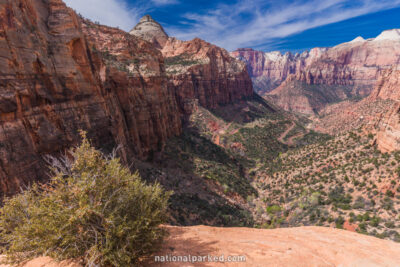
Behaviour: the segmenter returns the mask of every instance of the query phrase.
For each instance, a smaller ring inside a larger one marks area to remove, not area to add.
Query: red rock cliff
[[[181,119],[193,110],[193,102],[198,102],[209,109],[252,95],[252,86],[244,63],[230,57],[226,51],[198,39],[188,42],[180,42],[170,38],[161,53],[161,39],[156,36],[160,32],[152,26],[160,24],[146,21],[153,34],[150,42],[117,29],[94,24],[79,17],[60,0],[5,0],[0,2],[0,175],[0,193],[13,193],[21,186],[36,180],[46,180],[47,169],[43,156],[62,152],[79,142],[78,129],[86,130],[96,146],[108,151],[118,144],[123,145],[119,155],[126,164],[133,158],[147,159],[153,151],[160,149],[168,138],[181,133]]]
[[[232,56],[246,62],[251,78],[252,78],[255,90],[260,94],[267,93],[278,87],[281,83],[287,79],[289,75],[297,73],[304,70],[311,62],[322,55],[327,49],[323,48],[315,48],[308,52],[308,51],[301,54],[293,54],[289,52],[282,54],[278,51],[270,52],[266,53],[247,48],[244,48],[231,52]]]
[[[180,133],[180,119],[174,99],[167,90],[165,74],[162,65],[163,60],[161,54],[148,43],[120,31],[109,29],[98,29],[104,38],[102,42],[93,46],[101,48],[107,38],[125,38],[126,42],[117,42],[110,53],[114,53],[124,62],[131,59],[137,64],[132,71],[119,70],[118,67],[132,67],[129,63],[118,66],[107,65],[107,54],[103,63],[100,52],[92,52],[93,44],[88,43],[82,31],[80,21],[72,10],[66,7],[62,0],[4,0],[0,4],[0,191],[13,193],[20,185],[45,178],[47,170],[42,155],[56,153],[72,146],[79,140],[77,133],[79,129],[87,130],[95,145],[110,149],[117,144],[122,144],[121,157],[127,161],[131,156],[146,157],[152,149],[157,149],[169,136]],[[130,54],[138,54],[143,55],[137,61]],[[89,35],[90,42],[96,38]]]
[[[169,38],[162,50],[165,60],[166,71],[169,78],[169,87],[174,90],[176,95],[178,104],[184,114],[190,114],[193,107],[197,103],[204,107],[213,109],[220,105],[224,105],[249,97],[253,96],[253,90],[252,83],[244,63],[231,57],[227,51],[223,49],[197,38],[190,41],[181,41],[174,38]]]
[[[245,61],[250,69],[256,89],[262,93],[272,91],[268,94],[274,103],[288,110],[310,114],[317,112],[328,104],[354,97],[364,97],[369,95],[373,90],[382,70],[388,69],[400,61],[400,34],[397,30],[385,31],[376,38],[365,40],[360,37],[350,42],[341,44],[332,48],[326,49],[316,48],[304,53],[293,55],[289,53],[282,55],[278,52],[264,53],[247,49],[239,49],[231,54]]]
[[[392,151],[400,149],[400,70],[396,67],[391,68],[393,69],[388,70],[383,73],[369,99],[373,100],[377,98],[393,100],[395,102],[388,112],[382,113],[375,126],[377,130],[376,141],[379,149],[384,152]]]

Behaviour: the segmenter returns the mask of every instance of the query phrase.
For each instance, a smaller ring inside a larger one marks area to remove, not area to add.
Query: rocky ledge
[[[318,266],[322,267],[335,266],[349,267],[354,266],[398,266],[400,262],[400,245],[394,242],[343,230],[320,227],[307,227],[270,229],[228,228],[221,228],[202,226],[195,226],[191,227],[167,227],[170,235],[163,246],[162,251],[155,253],[159,256],[206,256],[204,261],[195,263],[181,262],[146,262],[145,266],[194,266],[226,266],[225,262],[209,262],[207,255],[221,257],[223,254],[225,261],[230,256],[240,256],[241,262],[229,262],[233,266],[295,266],[299,267]],[[27,263],[22,267],[32,267],[36,266],[49,267],[80,267],[78,263],[67,261],[57,263],[48,258],[42,257]]]

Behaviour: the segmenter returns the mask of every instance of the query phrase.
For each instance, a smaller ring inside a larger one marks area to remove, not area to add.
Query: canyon
[[[165,46],[166,54],[169,46],[182,47],[180,54],[188,57],[183,69],[169,74],[164,62],[169,60],[159,49],[161,44],[156,45],[118,29],[92,23],[79,17],[60,0],[43,1],[35,0],[5,1],[1,6],[1,46],[0,135],[0,181],[2,193],[12,193],[34,181],[44,181],[48,175],[45,156],[63,153],[80,140],[78,130],[85,130],[96,146],[108,151],[119,145],[119,156],[128,165],[131,158],[146,159],[155,151],[160,150],[167,138],[181,134],[184,114],[190,113],[196,100],[201,105],[212,107],[233,102],[253,95],[252,85],[244,64],[230,57],[226,51],[198,39],[188,42],[171,41]],[[214,87],[214,80],[219,83]],[[156,28],[161,26],[156,22]]]
[[[147,183],[160,183],[164,189],[173,191],[168,212],[168,226],[164,226],[171,234],[162,248],[162,253],[187,254],[246,254],[248,266],[266,266],[266,258],[271,259],[270,265],[307,265],[330,266],[396,265],[399,261],[399,245],[391,241],[400,242],[400,184],[398,180],[400,173],[400,71],[398,67],[400,56],[400,30],[383,31],[378,37],[366,40],[361,37],[331,48],[314,48],[299,54],[256,51],[246,47],[231,52],[198,38],[186,42],[169,36],[162,25],[146,14],[130,32],[96,23],[77,14],[61,0],[2,0],[0,7],[0,196],[12,195],[37,181],[46,182],[49,176],[49,156],[68,155],[68,150],[80,143],[80,130],[86,131],[91,143],[105,154],[115,152],[123,164],[138,172]],[[59,264],[46,257],[32,260],[27,266],[81,266],[77,262],[67,261]],[[254,228],[219,228],[215,226],[250,227]],[[371,235],[365,237],[352,232]]]
[[[365,40],[360,36],[352,41],[340,44],[331,48],[314,48],[309,51],[294,55],[288,52],[283,55],[279,52],[263,52],[250,49],[238,49],[230,54],[246,62],[256,90],[272,102],[286,110],[309,115],[316,114],[329,104],[349,99],[366,97],[371,93],[382,72],[399,63],[400,49],[399,50],[400,36],[398,30],[389,30],[383,32],[375,38]]]

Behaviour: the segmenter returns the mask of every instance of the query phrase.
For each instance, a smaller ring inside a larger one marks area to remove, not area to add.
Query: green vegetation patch
[[[48,185],[40,185],[36,184],[29,189],[11,198],[5,199],[4,205],[0,210],[0,241],[3,245],[2,253],[6,255],[6,262],[14,264],[43,255],[49,256],[59,260],[74,258],[81,259],[86,266],[135,266],[141,257],[151,254],[158,246],[166,233],[158,226],[166,221],[167,204],[170,194],[163,191],[159,185],[146,185],[141,179],[137,173],[132,174],[128,169],[122,166],[117,158],[105,157],[91,146],[83,133],[82,145],[71,151],[73,161],[52,159],[52,167],[55,174]]]
[[[164,63],[166,67],[172,66],[175,65],[189,66],[201,64],[201,61],[193,59],[191,59],[190,55],[183,53],[185,54],[178,55],[173,57],[169,57],[165,58]]]
[[[193,132],[187,131],[179,137],[173,138],[169,141],[165,149],[165,156],[177,163],[179,168],[189,173],[193,173],[207,179],[211,179],[217,181],[224,189],[225,193],[235,192],[245,198],[249,195],[257,194],[256,190],[250,185],[250,181],[245,177],[243,165],[227,151],[211,142],[210,140]]]

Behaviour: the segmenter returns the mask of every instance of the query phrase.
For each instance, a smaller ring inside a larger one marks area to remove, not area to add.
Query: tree
[[[71,151],[72,161],[65,158],[61,160],[51,159],[51,167],[54,172],[54,176],[49,183],[43,185],[35,184],[30,188],[11,198],[6,199],[3,206],[0,210],[0,242],[6,244],[2,252],[7,255],[6,259],[7,263],[18,263],[38,256],[45,255],[61,260],[71,258],[81,259],[88,266],[132,266],[142,257],[150,254],[159,246],[166,232],[158,226],[166,221],[167,203],[171,192],[165,192],[159,184],[147,185],[140,179],[139,173],[131,173],[129,169],[121,165],[119,159],[113,156],[107,157],[91,146],[84,133],[82,133],[83,140],[80,146]]]

